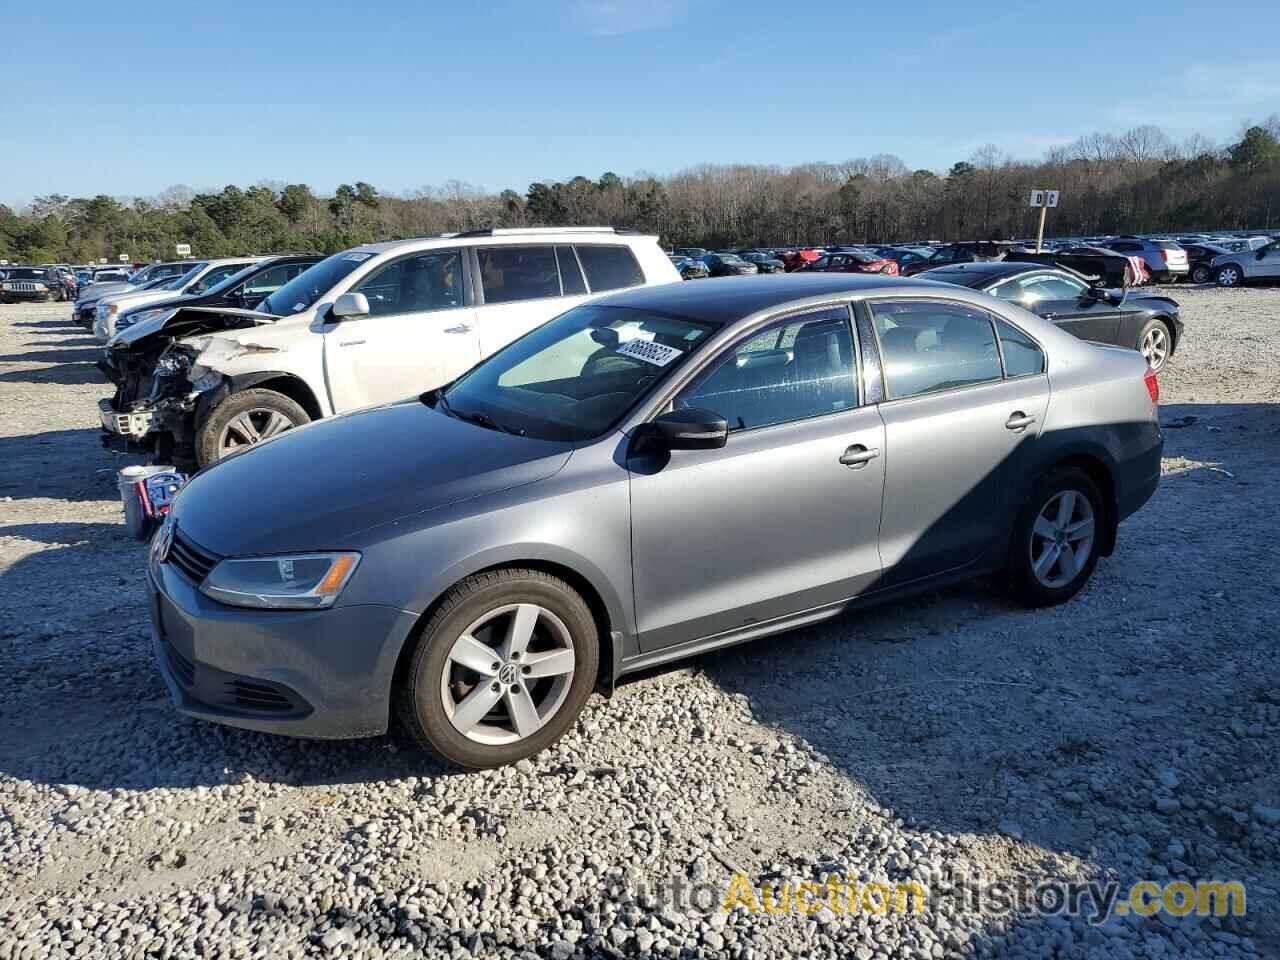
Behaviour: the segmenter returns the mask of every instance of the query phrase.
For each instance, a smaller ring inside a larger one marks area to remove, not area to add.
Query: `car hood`
[[[230,328],[247,327],[272,323],[279,319],[273,315],[241,308],[223,307],[208,307],[171,301],[147,304],[147,308],[163,309],[167,312],[141,322],[134,323],[113,336],[108,343],[108,348],[128,350],[152,345],[157,336],[163,334],[165,338],[182,338],[210,332],[219,332]]]
[[[103,283],[90,284],[82,289],[80,295],[82,299],[98,299],[104,296],[120,293],[132,289],[132,285],[125,282],[107,282]]]
[[[354,535],[371,527],[550,477],[563,467],[572,452],[572,444],[526,438],[492,430],[448,416],[415,399],[320,421],[289,432],[241,454],[231,456],[194,477],[173,506],[175,518],[184,534],[201,546],[222,556],[339,549],[358,545]]]
[[[131,290],[111,294],[98,298],[99,303],[117,304],[119,313],[173,298],[173,291],[136,291]]]

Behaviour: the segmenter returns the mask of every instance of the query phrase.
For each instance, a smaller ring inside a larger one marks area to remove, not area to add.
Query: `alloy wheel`
[[[556,715],[568,696],[577,665],[577,658],[568,628],[554,613],[536,603],[517,603],[494,608],[473,622],[453,643],[441,674],[440,694],[447,717],[455,729],[472,741],[489,745],[509,744],[531,737]]]
[[[1058,589],[1067,585],[1085,568],[1094,547],[1095,519],[1092,504],[1086,495],[1075,490],[1064,490],[1051,497],[1038,514],[1033,529],[1029,547],[1033,574],[1042,585],[1051,589]]]
[[[275,436],[292,428],[294,424],[288,417],[278,411],[266,408],[255,408],[246,411],[231,419],[224,428],[219,439],[219,450],[225,455],[246,446],[252,445]]]
[[[1169,355],[1169,338],[1165,327],[1158,323],[1147,331],[1140,346],[1140,351],[1147,360],[1152,369],[1158,372],[1161,370]]]

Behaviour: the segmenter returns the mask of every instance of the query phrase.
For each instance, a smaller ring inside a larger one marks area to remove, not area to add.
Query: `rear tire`
[[[1015,597],[1029,607],[1042,607],[1060,604],[1074,597],[1089,579],[1096,566],[1109,514],[1097,486],[1087,474],[1075,467],[1057,467],[1041,478],[1024,505],[1015,524],[1006,573],[1011,590]]]
[[[231,394],[209,412],[196,426],[195,451],[200,467],[206,467],[231,454],[293,428],[310,422],[311,418],[300,404],[289,397],[270,389],[258,388]]]
[[[1174,344],[1169,326],[1159,319],[1152,319],[1145,324],[1138,336],[1135,348],[1144,355],[1152,369],[1158,373],[1162,371],[1171,356]]]
[[[1207,264],[1199,264],[1192,268],[1190,277],[1192,282],[1199,284],[1209,284],[1213,279],[1213,272]]]
[[[462,768],[478,769],[510,764],[536,754],[558,740],[578,718],[594,687],[599,663],[599,637],[595,622],[583,598],[564,581],[536,569],[502,569],[466,578],[450,590],[413,641],[413,650],[398,674],[392,702],[401,726],[421,747]],[[525,637],[524,651],[509,646],[512,637]],[[517,618],[522,616],[526,629],[519,629]]]
[[[1238,287],[1243,284],[1244,274],[1242,269],[1239,265],[1233,263],[1222,266],[1218,269],[1215,280],[1218,286],[1232,288]]]

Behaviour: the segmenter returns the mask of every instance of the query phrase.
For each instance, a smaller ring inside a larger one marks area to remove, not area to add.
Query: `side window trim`
[[[673,385],[668,395],[644,417],[646,421],[673,409],[677,398],[719,362],[728,353],[771,327],[797,318],[843,308],[846,312],[845,322],[852,342],[852,358],[855,393],[855,404],[844,410],[834,410],[800,418],[730,430],[730,438],[758,431],[779,428],[798,423],[805,423],[824,417],[849,413],[869,406],[862,391],[860,340],[850,301],[843,300],[788,310],[770,316],[755,324],[705,358],[677,384]]]
[[[888,399],[883,372],[883,361],[869,308],[865,300],[858,300],[851,305],[855,322],[855,348],[859,373],[859,406],[877,405]]]

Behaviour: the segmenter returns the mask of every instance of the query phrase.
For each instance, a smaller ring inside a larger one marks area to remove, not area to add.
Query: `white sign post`
[[[175,246],[175,252],[178,257],[189,257],[191,254],[191,248],[190,244],[184,243],[177,243]]]
[[[128,254],[119,254],[118,257],[119,262],[123,263],[127,263],[131,260]]]
[[[1037,189],[1031,191],[1029,206],[1040,209],[1036,249],[1037,255],[1043,251],[1043,242],[1047,211],[1050,208],[1057,208],[1060,191],[1054,190],[1043,190]]]

